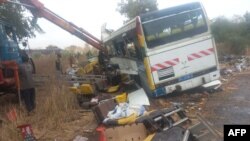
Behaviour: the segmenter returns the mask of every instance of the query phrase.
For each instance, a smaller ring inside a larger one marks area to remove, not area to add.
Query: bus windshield
[[[142,24],[146,41],[148,48],[152,48],[172,42],[176,41],[206,32],[208,31],[208,29],[203,11],[200,5],[193,7],[182,7],[178,9],[179,8],[173,8],[169,10],[157,11],[159,13],[155,13],[147,16],[149,16],[147,19],[146,14],[142,19]]]

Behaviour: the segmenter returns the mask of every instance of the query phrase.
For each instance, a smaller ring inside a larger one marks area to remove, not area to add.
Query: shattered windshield
[[[177,14],[173,14],[176,12],[172,12],[168,15],[163,16],[143,22],[143,28],[148,48],[153,48],[158,46],[161,45],[180,40],[186,38],[194,36],[208,31],[208,28],[205,19],[205,17],[201,8],[197,8],[191,10],[178,12]]]

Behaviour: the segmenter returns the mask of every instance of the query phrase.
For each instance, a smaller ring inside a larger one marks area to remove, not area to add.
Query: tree
[[[2,3],[4,4],[0,4],[0,19],[10,24],[15,27],[17,36],[20,40],[26,37],[32,38],[30,37],[35,37],[35,31],[42,32],[43,32],[42,30],[37,23],[37,18],[28,13],[26,9],[22,6],[17,4],[9,3]],[[19,0],[13,0],[11,1],[18,2],[19,2]]]
[[[72,45],[70,46],[65,48],[65,50],[72,54],[74,54],[81,53],[79,54],[84,53],[85,53],[84,48],[78,46]]]
[[[245,21],[248,23],[250,23],[250,13],[247,11],[244,15]]]
[[[126,1],[122,0],[120,1],[122,2],[118,3],[118,7],[117,10],[129,20],[132,19],[137,16],[144,13],[157,10],[158,8],[157,9],[158,3],[157,5],[157,0],[124,0]]]
[[[248,12],[247,11],[244,15],[245,21],[245,27],[244,34],[245,32],[244,37],[245,35],[249,40],[250,37],[250,13]],[[248,39],[249,45],[250,43],[250,42]]]
[[[238,54],[243,54],[245,50],[245,48],[249,46],[249,44],[248,37],[249,33],[245,31],[247,31],[247,26],[246,21],[243,17],[237,16],[237,20],[234,16],[234,18],[230,20],[224,17],[220,17],[215,20],[215,22],[213,22],[211,27],[214,37],[217,42],[218,43],[222,43],[226,45],[231,51],[231,53]]]

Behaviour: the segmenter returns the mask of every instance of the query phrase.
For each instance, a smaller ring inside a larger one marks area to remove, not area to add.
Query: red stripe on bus
[[[176,58],[168,61],[164,61],[166,62],[156,64],[152,66],[151,67],[151,71],[153,72],[158,70],[163,69],[168,67],[177,65],[179,62],[179,58]]]

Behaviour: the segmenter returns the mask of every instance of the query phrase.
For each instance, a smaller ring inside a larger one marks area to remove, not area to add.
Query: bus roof
[[[110,36],[107,37],[103,39],[103,42],[106,42],[115,38],[118,36],[122,36],[122,34],[126,32],[135,28],[136,26],[136,18],[133,19],[129,21],[129,22],[125,24],[117,30],[111,33]]]
[[[151,20],[158,17],[169,15],[176,14],[180,12],[181,12],[198,8],[202,7],[201,6],[200,2],[191,2],[193,3],[189,3],[172,7],[164,9],[151,12],[149,12],[145,14],[140,15],[141,22],[143,22]],[[127,23],[123,25],[123,26],[113,32],[107,37],[103,39],[103,42],[106,42],[115,38],[118,36],[122,36],[123,33],[128,31],[136,27],[136,18],[138,17],[135,17],[135,18],[131,20]]]
[[[140,15],[141,21],[142,22],[148,21],[156,18],[168,15],[177,14],[181,12],[190,10],[198,8],[202,7],[201,6],[200,2],[191,2],[193,3],[189,3],[185,4],[172,7],[167,8],[160,10],[155,11]]]

